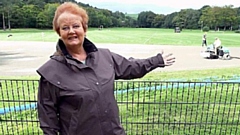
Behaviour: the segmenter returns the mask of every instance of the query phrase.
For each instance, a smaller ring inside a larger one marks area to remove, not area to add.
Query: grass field
[[[138,134],[135,131],[146,134],[147,130],[154,134],[159,134],[161,131],[163,135],[175,134],[182,135],[198,133],[201,134],[207,134],[211,132],[214,134],[230,135],[236,133],[236,135],[240,133],[239,124],[239,105],[235,104],[235,107],[226,103],[236,101],[239,103],[239,85],[233,87],[229,86],[217,87],[213,85],[210,87],[208,86],[200,88],[198,87],[185,89],[179,88],[160,91],[135,91],[127,93],[123,93],[116,99],[129,104],[120,104],[119,107],[122,119],[128,121],[133,121],[148,122],[150,121],[169,124],[157,126],[151,124],[142,126],[131,124],[123,123],[124,128],[129,129],[133,129],[134,134]],[[174,34],[172,29],[153,29],[115,28],[99,30],[90,28],[87,35],[89,39],[97,43],[133,44],[180,45],[201,46],[202,38],[203,33],[199,30],[183,30],[183,33]],[[228,80],[236,77],[240,77],[240,68],[224,68],[216,70],[214,69],[187,71],[159,72],[153,72],[138,80],[157,81],[171,80],[173,79],[178,80],[183,79],[190,82],[199,81],[209,79],[213,81],[220,80]],[[0,41],[40,41],[55,42],[59,36],[52,30],[15,29],[10,32],[8,31],[0,31]],[[31,84],[25,84],[20,81],[19,84],[15,84],[8,82],[2,84],[0,100],[4,100],[9,99],[13,101],[16,101],[20,99],[36,100],[37,83]],[[0,123],[0,128],[3,134],[18,134],[22,135],[27,134],[33,134],[36,132],[40,131],[38,123],[34,123],[30,125],[27,123],[8,122],[4,123]],[[240,35],[232,32],[208,32],[208,43],[213,42],[215,37],[219,37],[222,41],[222,44],[228,46],[236,46],[240,47]],[[28,118],[34,118],[30,120],[37,120],[36,110],[31,110],[27,111],[17,112],[4,115],[1,115],[0,120],[3,118],[8,118],[20,120],[24,120]],[[207,119],[214,123],[220,122],[227,122],[229,121],[237,124],[231,126],[223,125],[213,125],[209,124],[203,125],[184,125],[183,123],[193,122],[200,123],[208,122]],[[0,79],[27,79],[34,80],[38,79],[38,76],[12,76],[4,77],[0,75]],[[0,108],[6,106],[18,105],[21,103],[6,103],[0,102]],[[209,104],[220,100],[226,102],[223,104],[215,104],[215,106]],[[143,104],[151,102],[158,103],[160,104]],[[230,113],[225,113],[224,109],[229,110]],[[6,36],[10,34],[14,35],[11,38]],[[132,88],[126,85],[125,85],[122,87]],[[11,91],[6,87],[12,87]],[[177,122],[174,124],[170,124],[171,122]],[[15,93],[19,96],[14,96]],[[197,104],[199,102],[204,104]]]
[[[240,132],[239,126],[237,126],[238,121],[238,117],[233,117],[238,114],[240,105],[227,104],[235,101],[239,101],[239,85],[229,86],[217,86],[215,85],[199,87],[190,87],[184,89],[180,87],[172,89],[170,84],[168,84],[169,89],[161,91],[157,89],[153,90],[146,89],[139,91],[131,91],[124,93],[122,92],[116,95],[119,102],[120,113],[124,128],[131,134],[135,134],[139,133],[146,134],[150,133],[153,135],[159,135],[160,133],[164,135],[173,134],[181,135],[198,133],[201,134],[205,134],[210,132],[216,134],[228,135],[236,133],[236,135]],[[120,85],[116,85],[118,91],[128,89],[145,87],[149,85],[156,86],[153,84],[160,80],[165,81],[171,79],[179,80],[184,79],[189,82],[195,82],[209,79],[213,81],[220,80],[228,80],[234,77],[240,77],[240,68],[228,68],[226,69],[222,69],[216,70],[212,69],[208,70],[184,71],[166,72],[156,72],[147,74],[144,78],[138,80],[143,80],[150,81],[151,84],[134,85],[130,83]],[[18,83],[8,81],[8,82],[0,84],[2,85],[0,100],[11,100],[16,102],[0,102],[0,108],[5,107],[17,106],[23,104],[36,100],[37,82],[33,83],[25,83],[25,81],[19,81]],[[8,122],[4,123],[0,123],[0,127],[4,133],[9,133],[22,135],[27,134],[37,134],[42,131],[39,128],[39,123],[35,122],[32,123],[28,122]],[[37,117],[36,110],[28,110],[25,111],[9,113],[0,117],[0,119],[12,119],[21,121],[27,119],[30,121],[36,121]],[[14,77],[8,77],[8,79],[13,79],[11,78],[27,80],[37,79],[39,78],[34,76],[32,77],[16,76]],[[234,125],[219,125],[204,124],[211,122],[215,123],[222,122],[236,123]],[[194,122],[199,124],[186,125],[183,123],[194,123]],[[151,123],[152,120],[154,124],[139,124],[142,123]],[[225,102],[221,104],[215,102],[217,101]],[[16,101],[26,101],[23,103],[19,103]],[[163,85],[165,84],[157,84],[157,86]]]
[[[173,80],[173,79],[178,80],[195,81],[199,81],[203,80],[210,79],[213,81],[222,80],[227,80],[231,79],[235,77],[240,77],[240,68],[236,67],[232,67],[234,68],[221,68],[217,70],[213,69],[201,70],[196,70],[176,71],[166,72],[168,71],[162,72],[151,72],[144,76],[143,78],[134,80],[141,80],[156,81],[156,80],[160,81]],[[0,79],[7,79],[26,80],[35,80],[39,79],[39,76],[0,76]]]
[[[167,135],[188,135],[203,134],[226,135],[236,135],[240,133],[240,127],[234,124],[238,124],[239,120],[236,115],[240,108],[240,105],[231,104],[230,102],[239,101],[238,96],[239,94],[238,89],[239,85],[228,85],[220,84],[216,85],[214,84],[209,85],[190,87],[181,88],[181,86],[176,87],[170,87],[173,85],[169,84],[168,85],[169,88],[160,90],[156,88],[165,84],[155,84],[152,82],[148,84],[144,84],[146,89],[142,90],[135,90],[126,92],[119,95],[117,99],[121,101],[119,106],[123,122],[126,129],[131,129],[131,134],[147,134],[160,135],[158,134]],[[155,123],[155,125],[153,124],[146,125],[136,124],[136,122],[149,123]],[[154,87],[154,84],[156,89],[152,88],[147,88],[149,85]],[[225,126],[224,123],[229,123],[229,125]],[[131,81],[128,86],[131,88]],[[139,87],[136,83],[135,88]],[[123,103],[129,103],[127,105]],[[139,86],[142,88],[144,86]]]
[[[213,81],[224,80],[229,80],[235,77],[240,77],[240,68],[236,68],[232,67],[234,68],[221,68],[217,70],[213,69],[201,70],[183,71],[165,72],[151,72],[139,80],[150,80],[148,81],[160,80],[164,81],[165,80],[171,80],[176,79],[174,80],[192,81],[204,81],[209,80]]]
[[[194,87],[187,82],[184,88],[181,84],[183,83],[160,82],[154,81],[156,82],[116,82],[115,86],[116,90],[115,96],[119,104],[119,107],[122,124],[127,131],[129,135],[143,134],[162,135],[180,135],[207,134],[230,135],[236,135],[240,133],[239,120],[239,113],[240,105],[236,103],[240,102],[239,95],[239,85],[237,84],[217,83],[219,84],[211,83],[203,83],[203,85],[199,86],[195,83]],[[8,122],[1,122],[0,125],[1,133],[6,134],[16,134],[20,135],[31,134],[37,134],[42,131],[39,128],[36,110],[29,110],[25,111],[14,112],[3,115],[0,115],[0,120],[11,120]],[[37,81],[35,83],[24,81],[7,81],[2,83],[2,93],[0,100],[10,100],[15,102],[1,102],[0,107],[9,107],[13,105],[18,106],[18,101],[27,101],[20,104],[27,104],[31,101],[37,100],[34,95],[36,95]],[[34,94],[31,96],[27,96],[27,94]],[[13,90],[18,90],[18,92],[13,92]],[[8,89],[6,89],[11,87],[12,91]],[[10,99],[8,97],[16,97]]]
[[[156,45],[176,45],[197,46],[201,46],[203,32],[199,30],[183,30],[182,33],[174,33],[174,29],[167,29],[145,28],[104,28],[103,30],[99,30],[95,28],[89,28],[87,35],[87,37],[96,43],[103,43],[126,44],[144,44],[149,45],[147,44]],[[52,30],[47,30],[25,29],[14,29],[10,31],[0,31],[0,40],[3,41],[41,41],[54,42],[58,40],[58,35]],[[215,37],[219,37],[222,41],[222,45],[227,46],[240,46],[240,34],[228,31],[224,32],[222,31],[218,32],[210,31],[207,35],[207,41],[209,45],[214,42]],[[7,36],[10,34],[14,35],[10,37]]]

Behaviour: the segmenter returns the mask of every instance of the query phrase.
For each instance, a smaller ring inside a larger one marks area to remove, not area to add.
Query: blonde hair
[[[56,12],[55,10],[55,15],[53,19],[53,28],[59,35],[60,33],[59,34],[60,27],[59,29],[58,19],[61,14],[65,12],[66,12],[76,15],[80,16],[82,19],[82,23],[84,31],[86,32],[88,27],[87,24],[88,26],[88,15],[85,9],[84,9],[75,3],[69,2],[64,2],[64,3],[57,7]]]

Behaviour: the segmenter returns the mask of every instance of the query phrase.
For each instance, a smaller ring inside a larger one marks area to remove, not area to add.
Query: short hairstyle
[[[82,18],[82,22],[83,28],[85,32],[87,31],[88,19],[89,19],[86,10],[81,7],[75,3],[69,2],[64,2],[64,3],[57,7],[56,12],[55,10],[55,15],[53,19],[53,28],[60,36],[60,30],[58,22],[58,19],[61,14],[66,12],[71,13],[75,15],[77,15],[81,17]]]

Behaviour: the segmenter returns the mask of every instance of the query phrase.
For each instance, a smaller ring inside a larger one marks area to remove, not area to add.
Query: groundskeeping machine
[[[206,50],[201,51],[200,55],[204,58],[209,59],[215,59],[230,60],[231,58],[229,49],[223,46],[221,46],[218,50],[216,54],[215,52],[214,45],[212,44],[210,45],[209,45],[204,49]]]

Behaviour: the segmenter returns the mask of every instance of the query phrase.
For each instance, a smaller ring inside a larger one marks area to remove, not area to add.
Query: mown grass
[[[203,134],[236,135],[240,133],[240,120],[239,116],[240,106],[239,104],[240,100],[239,84],[235,83],[217,83],[207,82],[197,83],[195,80],[194,83],[188,82],[163,82],[154,80],[156,81],[148,81],[124,82],[120,81],[115,83],[116,91],[115,95],[119,106],[121,121],[128,134],[132,135],[139,134],[150,134],[157,135],[161,134],[166,135],[171,134],[182,135]],[[0,107],[6,107],[17,106],[21,104],[29,104],[29,101],[36,101],[37,83],[22,81],[14,81],[9,80],[0,82],[2,83],[0,100],[2,100]],[[11,120],[8,122],[1,122],[0,127],[3,133],[24,135],[25,134],[37,134],[42,131],[39,128],[39,124],[37,121],[37,115],[36,110],[23,111],[8,113],[0,116],[0,120]]]
[[[38,120],[37,115],[37,111],[35,110],[28,110],[26,111],[14,112],[6,114],[7,115],[0,115],[0,118],[3,120],[12,120],[7,122],[6,121],[0,122],[0,134],[5,135],[41,135],[41,130],[39,127],[39,123],[37,122]]]
[[[141,84],[129,82],[127,86],[130,89],[134,86],[134,90],[123,91],[119,91],[117,98],[120,102],[119,106],[120,110],[121,118],[123,124],[130,134],[157,134],[170,135],[168,134],[181,135],[205,134],[232,135],[236,135],[240,133],[240,129],[239,125],[240,120],[238,116],[240,109],[240,105],[235,103],[240,103],[239,94],[239,84],[226,84],[199,83],[202,85],[198,85],[198,83],[173,83],[173,84],[157,82],[150,82]],[[124,89],[123,87],[118,89]],[[190,85],[193,84],[194,87]]]
[[[190,70],[172,71],[153,71],[147,74],[143,77],[139,79],[134,79],[136,80],[155,81],[177,80],[190,81],[211,79],[212,81],[222,79],[228,80],[229,79],[240,76],[240,68],[238,67],[233,67],[229,68],[225,68],[211,69],[194,70]],[[39,76],[0,76],[0,79],[8,79],[27,80],[35,80],[39,79]]]
[[[148,81],[161,80],[163,81],[168,80],[173,80],[192,81],[201,81],[207,80],[211,81],[224,80],[230,80],[234,77],[240,77],[240,65],[239,67],[225,68],[211,69],[193,70],[174,71],[169,72],[163,71],[151,72],[139,80],[150,80]]]
[[[99,30],[95,28],[89,28],[87,33],[87,37],[96,43],[102,43],[125,44],[135,44],[158,45],[174,45],[197,46],[201,46],[203,33],[199,30],[183,30],[182,33],[174,33],[174,29],[168,29],[146,28],[104,28],[103,30]],[[3,41],[41,41],[56,42],[59,36],[52,30],[27,29],[14,29],[10,31],[0,31],[0,40]],[[222,45],[227,46],[240,46],[240,34],[235,33],[231,31],[224,31],[226,32],[220,31],[221,32],[210,31],[207,35],[208,44],[213,44],[215,37],[219,37],[222,41]],[[14,35],[10,37],[7,36],[10,34]]]
[[[208,134],[229,135],[235,135],[240,134],[239,117],[240,107],[238,103],[240,102],[239,93],[239,85],[231,85],[222,87],[214,85],[204,85],[203,87],[175,88],[171,88],[171,82],[168,86],[169,89],[160,89],[150,90],[147,88],[141,91],[130,91],[126,93],[122,93],[116,97],[119,102],[120,113],[124,128],[127,130],[128,134],[177,135]],[[181,45],[200,46],[203,33],[199,30],[185,30],[179,34],[173,33],[173,29],[145,29],[123,28],[115,28],[99,30],[90,28],[87,35],[90,39],[97,43],[132,44]],[[211,81],[224,80],[229,80],[235,78],[239,78],[240,74],[240,67],[233,68],[224,68],[203,70],[183,71],[176,71],[166,72],[162,71],[156,72],[152,72],[140,79],[135,79],[135,81],[148,81],[155,82],[171,80],[182,80],[188,82],[192,82],[203,81],[207,79]],[[38,80],[38,76],[0,76],[0,80],[24,80],[16,84],[11,82],[1,83],[0,100],[2,101],[8,99],[15,102],[0,102],[0,108],[22,105],[25,102],[19,102],[19,100],[27,100],[36,101],[37,83],[30,84],[24,82],[27,80]],[[0,115],[0,120],[7,119],[13,120],[9,122],[0,122],[1,133],[6,134],[17,134],[21,135],[28,134],[36,134],[40,131],[38,123],[36,122],[37,118],[36,110],[29,110],[17,112],[9,113],[5,115]],[[51,30],[19,29],[15,29],[10,32],[6,32],[0,31],[0,41],[44,41],[55,42],[59,36]],[[239,34],[231,32],[208,32],[208,42],[214,41],[214,37],[219,37],[222,41],[223,45],[230,46],[240,46]],[[126,84],[122,85],[116,85],[118,91],[127,89],[149,86],[150,84],[135,85],[131,84]],[[32,123],[22,122],[27,119],[34,122]],[[228,125],[221,125],[221,123],[228,123]],[[8,34],[12,34],[12,37],[7,37]],[[142,122],[139,124],[133,124],[136,122]],[[238,102],[235,104],[229,104],[233,102]],[[20,120],[20,123],[14,120]],[[190,123],[198,123],[193,125]],[[44,38],[42,35],[44,32]]]
[[[0,79],[7,80],[37,80],[41,77],[37,76],[0,76]]]
[[[153,72],[148,74],[143,78],[134,80],[138,82],[121,83],[121,81],[116,83],[116,98],[119,103],[120,115],[123,126],[130,135],[137,134],[170,135],[168,134],[179,135],[205,134],[234,135],[239,134],[240,130],[239,124],[240,124],[239,114],[240,108],[239,104],[240,100],[239,84],[235,85],[233,84],[221,83],[218,85],[210,83],[212,82],[205,83],[201,86],[195,85],[195,87],[191,87],[191,82],[205,81],[203,80],[208,79],[213,81],[222,80],[228,80],[234,78],[238,78],[240,75],[240,68],[225,68],[227,69],[211,70],[186,71],[164,72]],[[16,106],[30,103],[27,101],[36,101],[37,81],[34,83],[26,83],[27,80],[38,79],[34,77],[25,78],[24,76],[20,77],[10,77],[8,81],[2,83],[0,100],[10,100],[15,102],[0,102],[0,108]],[[0,127],[3,133],[16,134],[24,135],[25,133],[32,134],[37,134],[41,131],[37,122],[30,122],[26,123],[21,121],[25,120],[36,121],[37,117],[36,110],[26,110],[28,111],[13,112],[5,115],[1,115],[0,119],[12,119],[13,121],[18,120],[18,122],[1,122]],[[181,80],[185,80],[186,87],[176,82],[175,83],[171,82],[172,79]],[[144,79],[148,82],[141,83]],[[166,81],[171,80],[168,83],[160,81]],[[10,78],[14,78],[12,83]],[[172,87],[177,85],[179,87]],[[26,101],[24,102],[17,102],[19,101]]]

